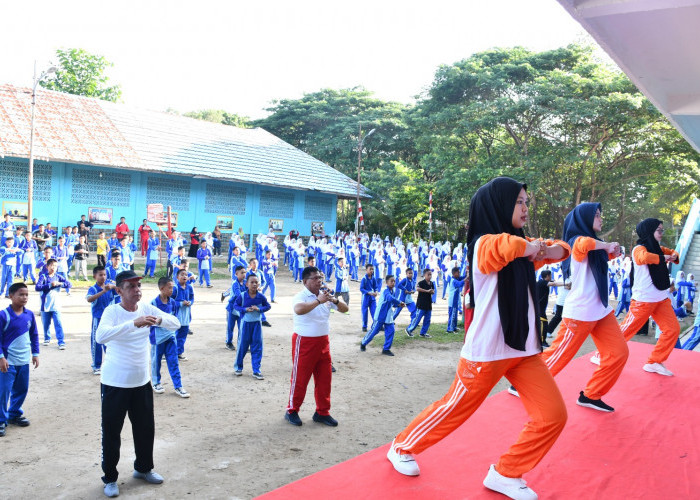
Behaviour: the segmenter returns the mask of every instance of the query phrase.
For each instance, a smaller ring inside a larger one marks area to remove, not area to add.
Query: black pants
[[[120,457],[121,433],[127,412],[131,423],[136,457],[133,468],[137,471],[145,473],[153,469],[153,455],[155,424],[154,419],[153,391],[150,382],[143,386],[132,388],[122,388],[101,384],[102,414],[102,468],[105,475],[101,478],[105,484],[117,481],[118,475],[117,466]]]
[[[548,328],[548,332],[553,333],[561,321],[562,319],[563,305],[555,305],[555,312],[553,318],[549,321]]]
[[[97,264],[104,267],[105,265],[106,267],[106,260],[105,255],[97,255]]]

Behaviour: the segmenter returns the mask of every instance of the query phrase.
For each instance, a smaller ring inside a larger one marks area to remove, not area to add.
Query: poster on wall
[[[227,216],[221,215],[217,217],[216,222],[216,226],[220,231],[225,232],[233,232],[234,220],[234,216]]]
[[[88,210],[88,221],[95,225],[111,225],[113,218],[113,208],[89,207]]]
[[[10,214],[10,221],[16,224],[22,225],[26,226],[27,222],[28,214],[28,207],[27,202],[21,202],[3,201],[2,208],[2,215],[3,219],[6,214]]]
[[[315,237],[319,236],[323,236],[324,232],[324,222],[312,222],[311,225],[311,235]]]
[[[172,228],[176,228],[178,224],[178,212],[174,211],[171,211],[171,220],[170,220]],[[167,224],[167,211],[163,211],[162,214],[162,224]]]
[[[277,232],[283,232],[283,227],[284,223],[283,219],[269,219],[269,225],[268,227],[270,231]]]

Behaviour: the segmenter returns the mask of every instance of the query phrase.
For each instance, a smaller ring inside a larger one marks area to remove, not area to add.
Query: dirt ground
[[[215,280],[213,289],[195,287],[192,330],[185,347],[188,360],[180,363],[184,386],[191,394],[190,400],[176,397],[164,363],[163,367],[164,394],[154,394],[156,418],[155,470],[164,476],[166,482],[156,487],[131,478],[134,454],[129,422],[123,429],[119,484],[122,498],[251,498],[387,443],[426,405],[443,395],[452,381],[462,341],[442,345],[418,338],[394,350],[396,357],[381,356],[379,348],[370,345],[366,353],[360,353],[360,296],[357,283],[351,283],[350,315],[331,315],[331,351],[337,372],[333,378],[331,414],[340,422],[337,429],[314,423],[313,382],[310,386],[300,415],[305,424],[299,428],[289,425],[283,417],[289,389],[292,323],[291,298],[303,285],[294,283],[286,269],[279,270],[276,302],[267,316],[273,327],[264,329],[264,352],[262,370],[266,380],[260,382],[251,377],[250,358],[246,358],[243,377],[234,377],[232,368],[235,353],[224,348],[225,311],[219,295],[231,282],[225,278]],[[61,296],[67,350],[59,351],[55,343],[42,348],[39,369],[31,370],[29,395],[23,408],[31,422],[30,428],[7,427],[7,436],[0,439],[0,490],[4,498],[103,498],[100,461],[100,382],[90,369],[89,328],[90,314],[83,290],[76,289],[71,296]],[[446,302],[438,300],[432,323],[447,322]],[[150,300],[158,293],[155,284],[144,284],[144,300]],[[29,307],[38,312],[38,295],[32,291]],[[405,311],[397,320],[397,332],[408,320]],[[592,343],[588,339],[579,355],[593,350]],[[502,380],[493,392],[503,390],[507,384]],[[3,309],[9,301],[0,298]]]

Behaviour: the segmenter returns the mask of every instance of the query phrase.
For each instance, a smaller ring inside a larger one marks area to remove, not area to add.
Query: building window
[[[261,190],[260,193],[260,199],[259,216],[266,216],[284,218],[294,218],[294,194],[277,191]]]
[[[169,205],[172,209],[182,211],[190,211],[190,182],[186,180],[180,180],[157,177],[148,177],[147,182],[147,191],[146,196],[147,204],[162,204],[165,208]]]
[[[324,197],[312,196],[308,195],[305,197],[304,216],[305,220],[332,221],[332,203],[331,199]]]
[[[102,171],[89,169],[73,168],[72,176],[71,202],[77,204],[94,204],[99,202],[99,205],[108,207],[113,206],[126,207],[130,206],[131,175],[107,170]]]
[[[240,214],[244,215],[246,213],[247,191],[246,187],[239,187],[225,183],[219,184],[207,183],[206,186],[205,213],[228,214]]]
[[[13,160],[6,158],[0,158],[0,198],[14,200],[27,200],[28,192],[28,162],[20,160]],[[52,168],[51,164],[46,163],[34,162],[33,197],[33,201],[51,201],[51,188]]]

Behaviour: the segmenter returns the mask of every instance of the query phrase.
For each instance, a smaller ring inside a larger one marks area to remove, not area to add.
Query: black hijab
[[[593,228],[593,221],[597,210],[601,210],[601,203],[589,202],[580,204],[571,211],[566,217],[564,223],[563,240],[567,242],[572,249],[577,238],[582,236],[594,238],[595,240],[602,241],[596,234]],[[593,274],[599,293],[600,299],[603,305],[607,308],[609,295],[608,286],[608,253],[604,250],[595,250],[588,253],[588,262]],[[570,276],[570,272],[571,256],[561,264],[563,273],[565,279]]]
[[[662,290],[666,290],[670,288],[670,282],[668,270],[665,261],[665,257],[659,243],[654,236],[656,229],[664,222],[654,218],[647,218],[639,223],[636,227],[636,231],[639,237],[636,244],[644,246],[648,252],[659,255],[660,259],[658,264],[649,264],[648,267],[652,282],[657,289]]]
[[[470,269],[473,269],[474,246],[482,235],[507,233],[525,238],[524,230],[513,228],[512,217],[518,195],[522,189],[527,189],[527,186],[508,177],[497,177],[480,188],[471,199],[467,237],[468,259]],[[528,287],[533,301],[536,300],[534,264],[524,257],[516,259],[499,271],[497,285],[499,314],[506,344],[516,350],[524,351],[529,332],[528,312],[529,308]],[[473,273],[470,273],[470,302],[474,307],[474,298]],[[540,338],[539,321],[535,321],[538,339]]]

